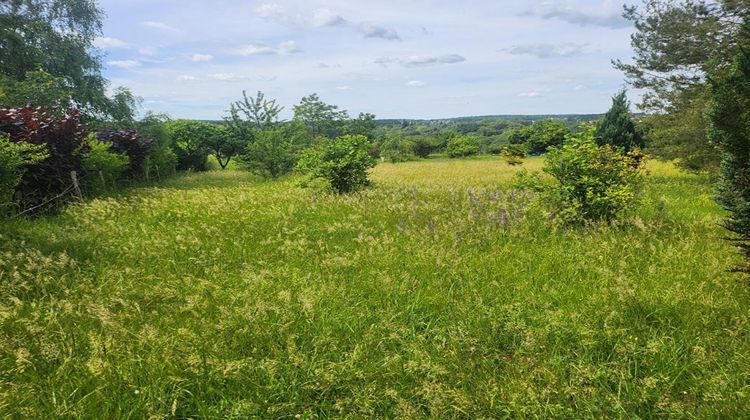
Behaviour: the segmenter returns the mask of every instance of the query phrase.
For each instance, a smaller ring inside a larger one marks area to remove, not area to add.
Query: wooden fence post
[[[83,199],[82,191],[81,190],[76,171],[71,171],[70,175],[73,183],[75,193],[79,199]]]

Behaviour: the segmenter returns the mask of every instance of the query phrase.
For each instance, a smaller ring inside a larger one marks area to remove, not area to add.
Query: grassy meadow
[[[568,229],[554,228],[524,194],[509,189],[514,169],[495,158],[470,160],[436,160],[378,165],[372,172],[375,186],[355,195],[337,196],[298,187],[294,178],[268,182],[236,170],[181,175],[160,183],[71,206],[58,216],[0,223],[0,417],[163,418],[465,417],[747,417],[750,413],[750,287],[727,269],[738,261],[718,224],[724,215],[712,199],[711,181],[705,177],[683,173],[666,163],[650,162],[643,205],[621,225]],[[531,158],[524,167],[540,168],[541,158]]]

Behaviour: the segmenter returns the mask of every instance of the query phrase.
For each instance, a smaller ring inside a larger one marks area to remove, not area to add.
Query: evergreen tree
[[[634,122],[631,117],[629,109],[630,105],[627,99],[625,89],[614,96],[612,106],[599,123],[595,133],[595,137],[599,145],[608,144],[626,151],[643,147],[643,142],[642,137],[637,130]]]
[[[719,184],[717,201],[732,214],[724,224],[727,229],[737,235],[734,239],[746,258],[750,258],[750,17],[746,17],[738,38],[739,51],[732,66],[723,74],[715,75],[711,78],[712,100],[708,113],[710,118],[709,137],[720,148],[722,155],[721,179]],[[746,265],[740,271],[750,272],[750,266]]]

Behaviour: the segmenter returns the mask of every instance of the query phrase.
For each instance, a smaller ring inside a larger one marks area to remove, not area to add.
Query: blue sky
[[[175,118],[219,119],[244,90],[253,93],[259,89],[285,106],[285,118],[301,97],[314,92],[353,114],[370,111],[380,118],[441,118],[471,115],[567,113],[600,113],[608,109],[611,95],[624,86],[623,75],[611,66],[611,58],[628,59],[632,54],[628,41],[633,28],[620,17],[623,1],[595,0],[526,1],[484,0],[445,1],[441,0],[380,1],[328,0],[251,1],[245,0],[100,0],[106,15],[103,36],[95,41],[105,56],[105,75],[114,86],[127,86],[144,99],[142,109],[168,113]]]

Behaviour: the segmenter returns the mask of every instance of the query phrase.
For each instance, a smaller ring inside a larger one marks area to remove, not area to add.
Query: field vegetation
[[[599,225],[588,228],[555,228],[535,209],[528,195],[510,188],[516,169],[495,158],[472,160],[439,160],[378,165],[372,172],[373,187],[349,196],[298,188],[294,177],[268,182],[242,171],[228,170],[178,176],[160,184],[71,206],[58,216],[2,224],[0,326],[0,413],[22,417],[175,417],[456,416],[620,416],[739,417],[748,412],[750,292],[745,284],[727,280],[725,271],[737,258],[721,239],[723,213],[712,200],[709,179],[681,172],[671,165],[651,161],[642,207],[623,226]],[[530,158],[522,167],[541,169],[542,158]]]

